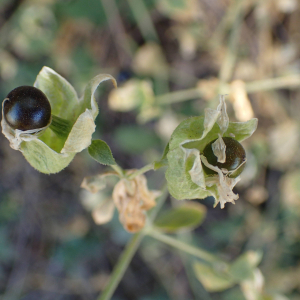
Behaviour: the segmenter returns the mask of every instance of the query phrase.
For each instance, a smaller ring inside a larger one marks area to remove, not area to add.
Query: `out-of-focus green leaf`
[[[221,270],[217,270],[217,266],[216,265],[216,269],[204,263],[200,262],[195,262],[193,266],[195,274],[197,278],[202,284],[208,292],[219,292],[227,289],[231,287],[235,284],[235,280],[231,277],[229,275],[227,272]]]
[[[91,145],[88,147],[88,151],[91,157],[101,164],[106,165],[112,165],[116,164],[111,151],[109,147],[104,141],[100,140],[93,140]]]
[[[117,128],[114,137],[121,149],[122,150],[127,153],[139,154],[158,145],[159,145],[160,141],[156,134],[153,131],[146,128],[142,128],[137,126],[124,126]]]
[[[249,279],[252,279],[254,275],[253,274],[254,270],[262,259],[262,253],[259,251],[248,251],[235,260],[235,262],[230,266],[230,270],[229,272],[234,279],[238,282]]]
[[[175,232],[183,229],[187,230],[191,230],[200,225],[203,221],[205,217],[206,213],[206,207],[198,203],[194,202],[189,202],[191,203],[186,203],[178,207],[166,212],[163,212],[156,220],[154,224],[157,227],[161,230],[168,232]]]

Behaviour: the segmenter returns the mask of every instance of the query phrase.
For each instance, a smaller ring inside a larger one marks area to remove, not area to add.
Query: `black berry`
[[[229,177],[233,177],[234,178],[238,176],[243,170],[245,166],[246,155],[245,151],[243,147],[239,142],[232,138],[228,137],[223,137],[223,140],[226,146],[226,159],[225,163],[221,163],[217,161],[217,157],[213,154],[212,145],[216,140],[214,140],[207,144],[203,151],[203,154],[211,165],[216,166],[221,169],[225,169],[229,171],[233,171],[236,170],[236,172],[231,173]],[[203,165],[204,172],[208,175],[213,175],[218,173],[210,169]],[[243,164],[239,169],[238,167],[242,164]]]
[[[4,118],[11,128],[20,130],[25,131],[29,130],[42,128],[48,125],[50,121],[51,117],[51,107],[49,102],[45,94],[40,90],[34,87],[30,86],[20,86],[11,91],[7,96],[5,101],[3,107]]]

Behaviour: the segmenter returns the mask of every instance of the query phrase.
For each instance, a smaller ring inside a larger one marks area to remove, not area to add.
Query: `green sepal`
[[[52,121],[49,127],[58,137],[66,139],[68,136],[72,128],[72,126],[73,124],[69,121],[65,119],[52,115]]]
[[[43,173],[49,174],[53,173],[57,173],[69,165],[69,164],[73,159],[76,153],[70,153],[64,154],[58,153],[53,150],[40,140],[38,139],[28,142],[23,142],[21,145],[21,149],[22,153],[31,166],[37,170]]]
[[[169,151],[169,143],[168,143],[165,148],[162,156],[160,160],[159,161],[155,161],[154,164],[154,170],[156,170],[160,168],[168,165],[167,156],[167,155]]]
[[[104,141],[100,140],[93,140],[91,145],[88,148],[88,152],[93,159],[94,159],[101,164],[106,165],[112,165],[116,164],[115,160],[109,147]]]

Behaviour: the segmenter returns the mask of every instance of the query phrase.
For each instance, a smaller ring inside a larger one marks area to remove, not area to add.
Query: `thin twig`
[[[300,73],[292,75],[281,77],[267,79],[245,83],[245,88],[247,93],[254,93],[279,89],[300,89]],[[174,103],[186,101],[196,99],[202,96],[204,94],[200,88],[192,88],[189,89],[177,91],[162,95],[156,97],[156,103],[159,105],[166,105]],[[222,89],[222,93],[227,94],[231,94],[231,89],[230,84],[225,84]]]
[[[136,252],[145,234],[146,227],[140,232],[135,234],[128,243],[124,251],[118,261],[114,269],[107,285],[103,291],[96,300],[108,300],[110,299],[121,280],[134,255]],[[157,200],[157,207],[160,208],[166,199],[168,194],[166,186],[162,189],[162,194]],[[149,215],[149,219],[152,220],[156,217],[158,211],[154,208]]]

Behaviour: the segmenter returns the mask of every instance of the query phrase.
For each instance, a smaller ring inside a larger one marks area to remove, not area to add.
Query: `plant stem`
[[[114,269],[107,285],[100,296],[96,300],[109,300],[113,294],[118,285],[122,278],[126,270],[138,248],[142,240],[145,235],[146,228],[138,233],[134,234],[126,246],[125,250],[121,255]],[[167,186],[163,186],[162,193],[160,197],[158,197],[156,206],[149,214],[149,218],[151,222],[156,216],[158,211],[166,199],[168,194]],[[157,207],[159,209],[154,209]]]
[[[245,83],[245,88],[247,93],[253,93],[273,90],[286,88],[287,89],[299,89],[300,83],[300,74],[294,74],[292,75],[284,76],[282,77],[272,78]],[[169,93],[162,95],[156,97],[156,103],[159,105],[165,105],[180,102],[196,99],[202,96],[203,93],[200,88],[190,88],[192,89],[181,90]],[[231,89],[230,84],[224,84],[222,87],[222,94],[229,94]]]
[[[128,0],[128,3],[133,14],[135,18],[140,31],[145,41],[152,40],[159,42],[159,38],[152,20],[147,7],[145,5],[143,1],[137,0]]]
[[[122,179],[124,176],[124,171],[119,165],[115,164],[116,165],[110,165],[111,167],[112,168],[119,174]]]
[[[227,51],[220,70],[219,75],[220,83],[220,87],[222,87],[224,83],[226,83],[231,79],[234,66],[236,61],[238,41],[239,41],[240,32],[242,25],[244,14],[245,1],[236,0],[235,3],[235,19],[232,25],[229,40]]]
[[[207,262],[212,263],[220,262],[220,259],[214,255],[213,255],[206,251],[187,244],[168,235],[162,233],[158,231],[153,228],[148,228],[148,232],[147,230],[146,234],[166,244],[183,251],[200,259]]]
[[[114,269],[109,281],[108,285],[105,288],[103,292],[97,299],[98,300],[109,300],[113,294],[118,285],[122,278],[135,253],[138,248],[143,237],[143,234],[144,233],[140,232],[134,235],[133,235],[122,254],[117,264]]]
[[[148,171],[153,170],[154,166],[152,162],[151,164],[149,164],[145,166],[140,169],[137,170],[129,175],[128,178],[129,180],[133,179],[137,176],[145,173]]]

